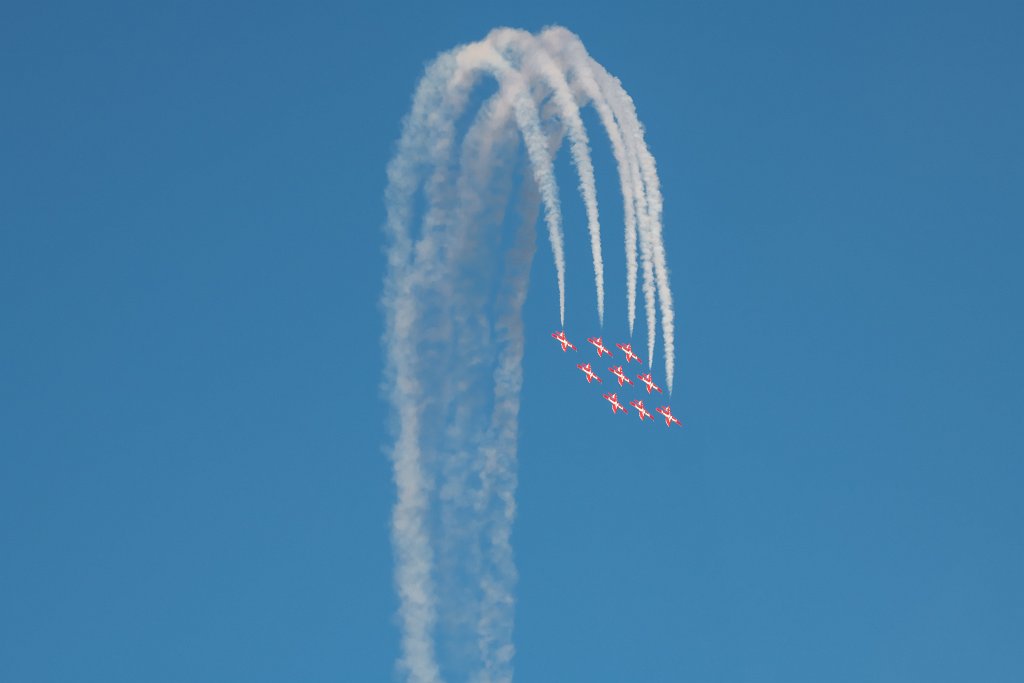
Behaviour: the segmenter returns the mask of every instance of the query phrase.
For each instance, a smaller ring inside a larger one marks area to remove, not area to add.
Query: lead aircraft
[[[620,404],[617,398],[617,395],[613,393],[606,393],[602,396],[612,404],[612,410],[613,414],[620,410],[625,413],[629,412],[625,407]]]
[[[587,378],[588,384],[596,379],[599,383],[603,383],[601,379],[596,373],[594,373],[589,362],[585,364],[577,364],[577,368],[584,372]]]
[[[616,346],[624,352],[626,356],[627,365],[630,360],[634,360],[641,364],[643,363],[639,356],[638,356],[632,351],[631,344],[627,343],[625,344],[621,344],[617,343]]]
[[[567,340],[564,330],[551,334],[551,336],[560,342],[563,352],[567,351],[567,348],[572,348],[574,351],[577,350],[575,346]]]
[[[633,381],[626,377],[623,371],[622,365],[617,367],[610,367],[609,370],[618,380],[620,387],[623,386],[624,382],[633,385]]]
[[[653,380],[651,373],[641,374],[637,375],[638,380],[639,378],[646,386],[648,394],[652,393],[652,389],[658,391],[659,393],[663,393],[661,388],[656,385]]]
[[[649,411],[645,409],[643,401],[639,399],[635,401],[630,401],[630,405],[634,407],[638,412],[639,419],[640,419],[642,423],[644,419],[647,418],[654,420],[653,415]]]
[[[672,423],[678,424],[682,427],[681,422],[671,414],[671,410],[669,406],[664,406],[662,407],[656,408],[656,413],[657,412],[664,416],[666,420],[666,426],[670,427]]]
[[[597,350],[599,359],[604,353],[611,356],[612,352],[606,348],[603,344],[602,340],[599,336],[598,338],[587,338],[587,341],[595,346]]]

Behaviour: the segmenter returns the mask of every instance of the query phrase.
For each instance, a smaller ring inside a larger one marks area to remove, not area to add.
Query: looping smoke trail
[[[639,160],[648,205],[647,220],[647,233],[649,256],[657,289],[657,296],[661,303],[661,326],[665,347],[664,355],[666,379],[670,395],[672,391],[674,376],[674,313],[661,227],[662,199],[655,161],[646,144],[642,125],[639,120],[632,98],[626,92],[617,78],[610,75],[597,62],[592,62],[595,68],[599,70],[602,81],[606,84],[608,95],[617,108],[617,114],[627,130]],[[649,326],[649,355],[653,361],[653,328]]]
[[[587,134],[579,109],[593,104],[613,149],[624,206],[628,325],[633,328],[638,269],[642,272],[649,349],[653,350],[659,301],[669,388],[673,363],[672,309],[661,231],[661,198],[656,171],[632,102],[619,83],[591,58],[575,34],[554,26],[538,36],[514,29],[496,29],[482,41],[460,46],[436,58],[419,83],[388,173],[386,234],[389,242],[383,301],[386,319],[385,389],[395,415],[392,457],[397,493],[391,524],[402,638],[399,668],[411,683],[438,683],[448,677],[484,683],[511,682],[515,568],[510,540],[515,511],[517,425],[524,344],[522,313],[534,251],[537,214],[542,207],[558,281],[560,320],[565,318],[565,264],[560,200],[553,157],[566,139],[588,222],[599,317],[604,317],[604,277],[596,187]],[[458,127],[482,78],[494,78],[498,91],[480,106],[467,130]],[[504,238],[503,225],[520,226]]]
[[[656,330],[656,295],[661,300],[662,328],[664,338],[667,382],[671,394],[674,374],[674,319],[661,234],[661,194],[653,157],[647,148],[642,129],[632,100],[622,87],[620,82],[589,56],[578,37],[561,27],[551,27],[542,34],[541,40],[577,77],[576,81],[583,97],[593,102],[610,139],[619,169],[625,209],[625,236],[627,267],[627,301],[629,326],[632,333],[635,314],[637,225],[634,221],[638,219],[644,283],[643,287],[648,336],[648,359],[653,365]]]
[[[589,56],[578,38],[561,27],[551,27],[541,34],[540,41],[564,70],[574,76],[577,97],[582,103],[591,102],[594,106],[611,143],[618,168],[624,208],[625,248],[627,267],[627,317],[631,335],[635,318],[636,278],[636,197],[632,189],[639,180],[631,175],[635,170],[633,159],[628,157],[621,130],[596,81],[589,62]],[[595,253],[595,263],[598,257]]]
[[[500,28],[492,33],[493,38],[506,52],[510,51],[518,58],[519,66],[527,76],[540,79],[550,89],[562,123],[566,128],[570,142],[570,151],[579,176],[579,187],[587,216],[595,275],[595,283],[599,320],[603,325],[604,309],[604,282],[599,219],[594,173],[589,148],[589,140],[574,96],[563,71],[534,36],[524,31]]]

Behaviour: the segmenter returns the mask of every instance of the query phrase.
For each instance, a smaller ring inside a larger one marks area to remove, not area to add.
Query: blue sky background
[[[0,681],[391,681],[398,645],[388,528],[394,494],[386,454],[386,406],[379,393],[384,170],[425,61],[500,24],[537,30],[552,22],[571,28],[634,96],[660,169],[680,340],[673,408],[687,426],[679,432],[612,416],[547,335],[558,323],[551,253],[540,244],[529,298],[520,456],[516,665],[520,681],[1019,681],[1024,679],[1024,501],[1021,276],[1024,162],[1021,12],[1017,3],[859,2],[527,3],[354,3],[28,4],[8,8],[1,24],[0,245]],[[597,331],[582,208],[564,152],[559,161],[568,239],[568,331],[577,342]],[[607,340],[626,334],[619,203],[611,151],[590,116],[608,269]]]

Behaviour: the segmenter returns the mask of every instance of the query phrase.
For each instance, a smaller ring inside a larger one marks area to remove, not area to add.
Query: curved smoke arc
[[[559,191],[554,172],[554,155],[566,139],[587,216],[599,319],[604,315],[604,278],[599,213],[589,141],[579,107],[593,105],[611,143],[624,202],[624,240],[627,269],[627,316],[632,334],[639,272],[648,334],[648,359],[652,361],[659,314],[668,387],[672,391],[674,344],[672,301],[661,231],[662,201],[656,168],[633,102],[620,83],[589,55],[577,36],[559,26],[535,35],[515,29],[495,29],[483,40],[454,48],[431,62],[418,86],[395,153],[389,165],[386,197],[387,270],[382,301],[385,312],[386,385],[394,416],[392,457],[397,494],[391,524],[401,632],[400,668],[412,683],[437,683],[448,677],[484,682],[511,682],[515,569],[510,541],[515,505],[517,430],[524,340],[521,314],[535,248],[537,215],[542,212],[558,280],[560,321],[565,319],[565,264]],[[477,87],[487,77],[497,82],[497,91],[479,107],[463,135],[457,129]],[[507,221],[519,225],[507,246],[490,233]]]

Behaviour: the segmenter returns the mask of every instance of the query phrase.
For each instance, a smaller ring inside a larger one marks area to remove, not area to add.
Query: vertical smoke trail
[[[643,128],[637,115],[633,101],[617,79],[606,72],[600,64],[593,62],[610,100],[638,155],[649,208],[647,229],[641,233],[641,246],[643,250],[643,232],[647,232],[649,255],[657,288],[657,296],[661,303],[661,325],[665,348],[666,380],[671,395],[674,378],[674,313],[661,227],[662,197],[654,159],[645,142]]]
[[[522,74],[514,70],[488,40],[465,47],[455,55],[457,63],[465,70],[474,71],[484,70],[492,74],[499,82],[499,87],[508,91],[516,118],[531,164],[531,169],[545,205],[545,218],[551,238],[559,286],[560,322],[564,326],[564,302],[565,268],[560,206],[552,159],[548,153],[539,120],[536,104],[531,97]]]
[[[442,597],[462,601],[452,609],[447,631],[441,634],[449,648],[462,651],[466,669],[457,671],[459,678],[484,681],[511,681],[512,588],[516,580],[510,545],[487,539],[500,539],[504,516],[495,508],[495,488],[514,493],[515,481],[515,447],[505,449],[489,425],[507,400],[500,392],[491,367],[506,361],[501,357],[500,320],[495,322],[495,329],[480,329],[476,322],[490,319],[488,308],[501,308],[500,294],[492,306],[480,306],[491,298],[479,295],[488,276],[471,271],[483,260],[500,269],[502,260],[493,246],[493,230],[502,225],[512,169],[509,164],[518,145],[512,102],[501,90],[483,105],[465,137],[459,180],[459,209],[453,227],[463,262],[473,266],[457,276],[460,285],[454,294],[465,310],[459,313],[459,366],[448,373],[469,384],[495,384],[493,413],[485,410],[486,400],[456,402],[458,416],[453,422],[454,441],[445,470],[445,487],[450,495],[441,497],[443,539],[457,539],[464,545],[460,548],[443,541],[441,555],[448,563],[438,568],[449,590]],[[502,417],[501,422],[515,433],[516,412]],[[506,272],[516,252],[515,248],[505,254]],[[476,584],[466,580],[467,575],[479,578]],[[532,230],[536,220],[535,210],[529,223]],[[478,393],[490,391],[480,385]],[[478,482],[474,490],[468,484]]]
[[[644,297],[648,336],[648,359],[653,363],[656,332],[656,263],[660,242],[660,211],[661,199],[652,158],[647,150],[631,100],[618,82],[590,57],[577,37],[561,27],[551,27],[542,34],[541,40],[576,75],[576,84],[586,98],[592,101],[609,136],[618,165],[625,210],[625,240],[627,267],[627,302],[629,326],[631,334],[635,317],[637,218],[639,218],[639,234],[644,276]],[[666,365],[670,388],[672,383],[672,313],[666,273],[662,290],[658,292],[668,307],[663,307],[663,326],[666,337]],[[641,175],[641,167],[646,167],[647,171]],[[654,192],[649,200],[650,188]],[[651,201],[656,205],[652,212]]]
[[[542,33],[539,40],[565,72],[571,70],[575,78],[574,83],[583,99],[582,105],[588,101],[593,104],[612,145],[613,153],[617,165],[620,182],[620,190],[623,196],[625,244],[627,283],[627,318],[631,336],[635,317],[636,282],[637,264],[636,247],[637,233],[635,204],[638,195],[634,187],[639,184],[639,178],[634,178],[635,171],[632,159],[628,157],[620,126],[600,89],[590,65],[590,58],[581,42],[575,35],[560,27],[550,27]]]
[[[464,549],[460,559],[458,550],[442,544],[441,556],[455,556],[449,567],[458,564],[480,578],[475,597],[462,589],[463,611],[476,610],[476,650],[479,664],[468,680],[489,681],[512,681],[513,586],[517,580],[510,540],[515,511],[516,459],[516,438],[523,343],[521,311],[535,247],[535,225],[539,200],[536,186],[528,180],[522,184],[522,196],[515,219],[521,220],[515,240],[503,257],[501,284],[494,300],[494,330],[485,336],[494,341],[491,350],[476,342],[486,335],[474,333],[471,339],[460,336],[458,357],[476,367],[482,357],[492,358],[493,408],[491,415],[456,421],[461,438],[480,444],[478,449],[452,449],[442,488],[463,489],[471,468],[479,479],[479,488],[469,496],[471,509],[442,496],[443,524],[456,526],[458,538],[480,538],[480,545]],[[504,210],[509,152],[516,147],[508,137],[512,120],[511,102],[499,92],[484,104],[465,137],[459,182],[459,208],[452,232],[459,236],[452,241],[465,245],[486,239],[483,228],[500,224]],[[481,317],[477,307],[466,301],[466,311],[457,313],[459,329],[472,325],[472,319]],[[543,126],[551,129],[547,141],[549,153],[558,148],[563,136],[559,126]],[[477,292],[479,282],[467,280],[455,292]],[[465,255],[477,263],[486,247],[482,243]],[[480,433],[479,424],[487,425],[482,438],[474,439],[469,435]],[[500,196],[494,194],[495,181],[501,187]],[[465,370],[455,370],[459,377],[471,374]],[[558,117],[558,106],[547,107]],[[542,122],[551,123],[547,115],[541,115]],[[457,640],[459,633],[444,634]]]
[[[587,56],[586,60],[596,78],[602,96],[608,103],[623,131],[623,140],[626,148],[631,182],[636,203],[638,224],[638,232],[643,278],[643,290],[648,342],[647,362],[653,366],[656,332],[656,314],[655,291],[652,257],[650,218],[650,209],[647,193],[647,187],[642,178],[640,170],[640,154],[637,146],[635,134],[617,89],[613,86],[614,79],[595,61]]]
[[[411,342],[416,321],[416,299],[410,277],[414,248],[409,228],[413,220],[413,197],[431,160],[429,153],[434,126],[429,123],[440,121],[431,114],[443,109],[444,86],[455,67],[450,55],[442,55],[428,69],[415,94],[411,113],[406,119],[396,155],[388,165],[387,212],[386,234],[390,242],[384,292],[382,299],[386,313],[386,386],[393,386],[392,403],[397,419],[397,431],[392,457],[397,495],[392,517],[392,539],[396,558],[395,580],[400,600],[399,614],[402,625],[402,665],[414,683],[432,683],[441,679],[435,657],[432,632],[435,602],[431,571],[433,556],[425,522],[432,483],[422,461],[418,401],[423,395],[423,388],[413,367],[414,359],[402,352]]]
[[[537,118],[536,106],[525,91],[521,75],[514,73],[488,45],[483,51],[483,58],[473,62],[473,45],[443,55],[431,65],[417,90],[410,116],[406,120],[398,150],[388,169],[389,185],[386,195],[388,214],[386,230],[391,241],[383,299],[387,313],[388,355],[386,373],[395,389],[391,399],[399,422],[393,457],[398,498],[393,513],[393,538],[396,551],[396,580],[401,600],[400,615],[403,625],[403,656],[401,665],[417,683],[440,680],[433,643],[433,630],[436,620],[436,603],[432,572],[434,560],[425,518],[434,486],[433,477],[424,471],[422,442],[424,425],[421,414],[442,408],[417,379],[423,366],[402,353],[420,338],[412,332],[418,327],[422,336],[421,292],[436,286],[443,273],[438,237],[446,227],[438,199],[448,181],[447,162],[454,139],[454,122],[466,101],[481,68],[492,70],[512,98],[517,120],[531,157],[533,173],[543,195],[559,284],[560,316],[564,321],[564,261],[557,190],[551,162]],[[420,239],[414,243],[409,233],[414,195],[424,180],[424,171],[434,170],[423,189],[429,205]],[[434,331],[433,340],[443,347],[452,329]]]
[[[383,298],[386,313],[387,389],[395,417],[393,461],[397,495],[391,524],[402,635],[401,668],[412,683],[440,683],[446,675],[484,683],[511,682],[514,567],[510,538],[515,511],[516,441],[524,339],[521,313],[534,251],[536,214],[542,205],[558,279],[560,319],[565,317],[565,264],[558,188],[554,172],[554,155],[566,137],[587,215],[599,311],[603,320],[603,267],[594,172],[579,105],[593,102],[613,147],[624,201],[629,325],[632,331],[639,239],[651,344],[653,340],[655,281],[662,309],[667,368],[671,369],[671,305],[660,230],[661,197],[655,170],[631,101],[615,80],[589,57],[576,36],[555,27],[539,38],[521,31],[497,30],[482,41],[455,48],[432,63],[418,87],[388,174],[387,209],[388,263]],[[527,155],[518,214],[524,220],[507,250],[490,234],[505,221],[505,208],[513,186],[520,142]],[[491,75],[499,86],[461,138],[458,125],[479,80]]]
[[[427,296],[444,285],[449,268],[445,264],[444,235],[450,220],[450,199],[445,192],[450,182],[449,159],[454,137],[454,121],[465,102],[471,84],[459,80],[458,62],[445,54],[432,66],[418,89],[411,116],[407,119],[397,155],[389,167],[388,209],[389,215],[387,230],[392,241],[384,299],[388,317],[388,374],[395,389],[392,398],[399,426],[393,458],[399,495],[393,514],[393,534],[396,551],[396,579],[401,599],[400,615],[403,623],[403,665],[415,682],[440,680],[432,638],[437,616],[430,531],[424,521],[433,492],[434,476],[424,464],[438,455],[422,445],[431,443],[430,426],[422,415],[445,412],[444,395],[423,389],[435,383],[423,380],[425,367],[440,365],[451,338],[450,311],[435,303],[449,300],[447,296]],[[425,180],[424,193],[429,207],[423,219],[421,235],[414,245],[408,231],[413,197],[426,169],[434,172]],[[434,344],[417,358],[398,352],[406,347],[412,347],[419,338]],[[557,264],[561,263],[560,234],[553,232],[553,249]],[[520,98],[520,114],[525,109]],[[432,313],[429,325],[424,321]]]
[[[494,409],[490,424],[493,447],[485,452],[480,511],[484,510],[488,498],[496,492],[498,501],[487,532],[490,547],[491,571],[484,573],[482,585],[484,597],[480,614],[479,630],[483,669],[480,681],[511,682],[511,659],[515,651],[511,641],[514,603],[511,592],[517,576],[511,546],[511,532],[516,510],[515,499],[517,430],[524,347],[524,335],[521,312],[526,296],[530,269],[535,247],[535,231],[538,203],[536,189],[527,184],[520,206],[521,223],[514,246],[507,254],[505,282],[499,303],[496,330],[500,360],[494,374]]]
[[[478,632],[482,667],[479,676],[473,679],[481,682],[510,683],[512,676],[511,659],[514,653],[512,634],[514,601],[512,590],[517,577],[511,545],[512,525],[515,517],[516,459],[517,430],[524,344],[522,309],[526,297],[530,270],[535,249],[535,226],[538,209],[538,194],[536,186],[528,180],[522,184],[517,218],[519,223],[514,242],[505,254],[502,283],[496,302],[495,338],[498,348],[497,363],[494,371],[493,412],[487,429],[492,442],[481,451],[481,488],[475,504],[478,516],[486,521],[486,529],[482,535],[488,548],[487,569],[481,572],[482,597]],[[550,129],[547,143],[550,150],[557,150],[563,140],[565,119],[560,119],[560,106],[554,105],[551,114],[559,119]]]
[[[579,187],[586,211],[595,276],[595,283],[599,320],[602,325],[604,317],[604,281],[599,216],[593,167],[589,149],[589,140],[571,89],[566,80],[564,70],[560,69],[541,41],[525,31],[509,29],[498,29],[489,36],[501,50],[506,51],[511,48],[520,63],[520,67],[527,76],[541,79],[552,92],[552,96],[562,122],[568,133],[571,155],[579,177]]]

